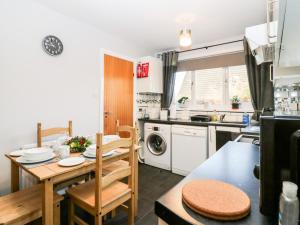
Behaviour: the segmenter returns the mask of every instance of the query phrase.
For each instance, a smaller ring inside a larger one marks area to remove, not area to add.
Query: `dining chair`
[[[102,134],[96,134],[96,163],[95,178],[87,182],[71,188],[67,192],[70,198],[70,206],[69,210],[70,220],[70,225],[78,224],[81,225],[86,225],[87,223],[77,216],[74,211],[75,205],[78,206],[94,216],[96,225],[102,225],[102,218],[108,213],[122,205],[127,208],[128,216],[128,225],[134,225],[134,201],[133,197],[134,177],[134,153],[133,138],[122,138],[104,145],[102,145]],[[127,154],[129,161],[128,165],[113,171],[103,177],[103,172],[102,154],[106,153],[119,148],[128,148],[129,150]],[[122,181],[127,177],[127,183]],[[127,202],[127,205],[123,205]],[[131,132],[133,132],[132,128]]]
[[[71,137],[72,135],[72,121],[69,121],[68,123],[68,127],[64,128],[65,127],[59,127],[44,129],[42,129],[42,124],[40,123],[37,124],[37,147],[42,147],[42,138],[53,135],[64,134],[66,134]]]
[[[120,136],[120,134],[133,139],[134,149],[134,165],[135,168],[134,173],[134,177],[135,183],[134,181],[135,186],[133,187],[134,189],[134,202],[135,202],[134,206],[135,212],[135,216],[137,216],[138,212],[138,165],[137,152],[139,148],[136,137],[137,137],[137,124],[135,124],[135,128],[127,125],[120,125],[120,124],[119,120],[116,120],[116,134]],[[104,167],[103,173],[104,175],[117,169],[125,166],[128,165],[128,160],[119,160],[117,161],[112,163]],[[112,211],[112,216],[113,218],[116,214],[116,210]]]

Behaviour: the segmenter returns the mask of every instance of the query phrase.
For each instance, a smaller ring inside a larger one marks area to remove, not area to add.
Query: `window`
[[[247,73],[246,66],[235,66],[233,67],[228,67],[229,83],[229,96],[230,100],[233,96],[238,96],[240,97],[242,102],[249,102],[251,101]]]
[[[177,73],[176,74],[176,78],[174,90],[174,96],[176,96],[176,103],[180,98],[184,97],[188,97],[190,100],[192,97],[192,72],[179,72]]]
[[[242,103],[241,107],[242,109],[253,110],[251,103],[250,92],[248,82],[246,66],[242,65],[240,66],[235,66],[200,70],[184,72],[178,72],[176,75],[175,89],[174,94],[176,103],[181,97],[188,97],[190,100],[189,107],[199,109],[197,108],[213,110],[211,109],[222,110],[229,109],[230,107],[232,97],[236,95],[240,97]]]
[[[195,92],[194,99],[195,97],[194,101],[197,105],[201,104],[205,104],[207,103],[213,105],[222,105],[223,103],[224,97],[223,95],[225,87],[224,86],[225,77],[224,70],[223,68],[217,68],[215,69],[208,69],[195,71],[195,83],[194,81],[195,86],[194,90]]]

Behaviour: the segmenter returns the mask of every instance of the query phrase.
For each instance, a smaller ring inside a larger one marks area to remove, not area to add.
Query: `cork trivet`
[[[196,180],[188,183],[183,187],[182,192],[182,198],[185,204],[194,211],[204,216],[215,219],[220,220],[237,220],[242,218],[248,215],[250,211],[250,200],[248,196],[242,191],[233,185],[218,181],[214,180]]]

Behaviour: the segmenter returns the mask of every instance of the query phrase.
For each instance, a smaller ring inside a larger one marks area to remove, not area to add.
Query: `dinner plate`
[[[32,161],[31,159],[30,161],[26,159],[22,156],[21,156],[17,158],[16,157],[16,162],[24,164],[32,164],[39,163],[51,160],[52,159],[56,156],[53,152],[51,155],[50,155],[46,158],[38,160]]]
[[[81,164],[86,160],[82,157],[68,157],[70,158],[63,159],[58,162],[58,165],[66,167],[69,167],[79,165]]]
[[[83,151],[83,155],[86,157],[91,158],[96,158],[96,155],[94,154],[90,154],[90,153],[85,151],[84,153]],[[113,155],[115,152],[115,150],[112,150],[112,151],[102,154],[103,157],[107,157]]]
[[[17,151],[10,152],[9,155],[13,157],[18,157],[23,155],[24,154],[24,150],[15,150]]]

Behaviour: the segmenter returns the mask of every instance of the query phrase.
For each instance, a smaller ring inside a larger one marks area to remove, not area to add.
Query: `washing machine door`
[[[166,152],[167,148],[167,144],[165,140],[160,134],[156,133],[153,133],[149,135],[146,141],[146,145],[148,150],[154,155],[158,156],[164,154]]]

